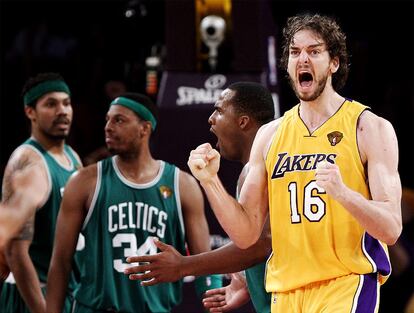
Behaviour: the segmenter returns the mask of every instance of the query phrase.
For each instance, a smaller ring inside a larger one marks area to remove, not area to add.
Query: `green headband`
[[[136,113],[143,119],[146,121],[150,121],[152,125],[152,130],[155,130],[156,124],[156,120],[154,116],[145,106],[138,102],[127,98],[125,97],[118,97],[112,101],[110,105],[120,105],[126,107],[130,109]]]
[[[65,82],[61,80],[51,80],[40,83],[29,90],[25,93],[23,98],[24,102],[24,105],[28,105],[42,96],[47,93],[52,92],[64,92],[68,94],[69,95],[71,95],[69,88]]]

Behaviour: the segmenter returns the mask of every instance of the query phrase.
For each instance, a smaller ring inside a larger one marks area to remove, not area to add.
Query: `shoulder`
[[[35,164],[37,169],[41,170],[46,171],[46,166],[40,154],[33,148],[27,145],[22,145],[17,147],[11,155],[7,163],[5,171],[5,175],[13,173],[24,169]]]
[[[393,128],[392,124],[387,120],[377,115],[371,111],[369,110],[364,110],[359,117],[358,124],[358,130],[363,131],[368,131],[376,129],[377,127],[384,128]]]
[[[180,188],[183,189],[180,187],[187,187],[192,185],[196,185],[198,186],[197,180],[191,175],[188,173],[180,169],[178,169],[179,176]]]
[[[357,129],[357,136],[359,148],[363,159],[367,157],[366,156],[370,151],[374,151],[378,152],[377,149],[385,149],[397,146],[397,140],[394,128],[392,124],[387,120],[375,114],[369,110],[364,110],[361,114],[358,120]]]
[[[82,168],[72,174],[67,184],[65,191],[69,189],[82,192],[86,191],[87,192],[94,191],[97,179],[97,164],[93,164]]]
[[[261,151],[261,155],[265,158],[269,150],[274,137],[275,137],[277,131],[283,120],[283,117],[281,117],[268,123],[262,126],[259,130],[256,136],[255,141],[255,147],[251,149],[253,149]]]
[[[185,206],[186,202],[189,205],[195,205],[194,201],[202,200],[202,192],[197,180],[191,175],[183,170],[179,170],[179,183],[180,197],[181,201]]]
[[[387,135],[389,136],[395,134],[393,125],[387,120],[375,114],[369,110],[364,110],[361,114],[358,120],[357,126],[357,130],[358,138],[364,140],[370,141],[371,140],[380,139],[381,136]]]
[[[85,214],[87,214],[87,211],[91,204],[94,196],[97,183],[97,168],[96,164],[92,164],[92,165],[82,168],[72,174],[67,183],[64,192],[62,200],[62,210],[65,212],[72,212],[80,210]]]
[[[73,180],[78,180],[78,181],[95,179],[96,181],[97,175],[97,168],[98,168],[97,164],[92,164],[78,170],[74,173],[72,175],[70,179]]]
[[[190,174],[187,172],[183,170],[178,166],[172,163],[170,163],[164,160],[159,160],[164,163],[164,167],[167,168],[167,166],[170,170],[171,171],[175,171],[173,172],[177,173],[180,185],[185,184],[197,183],[196,179]]]
[[[283,119],[283,117],[280,117],[260,127],[258,134],[259,135],[263,136],[263,134],[272,134],[277,130],[281,123]]]
[[[69,148],[73,155],[76,159],[80,165],[82,165],[82,161],[79,155],[71,146],[67,145],[68,149]]]
[[[265,142],[265,143],[269,141],[274,137],[276,132],[279,128],[284,118],[283,116],[281,117],[263,125],[259,130],[256,136],[257,140],[261,140]]]
[[[29,160],[33,163],[34,162],[42,162],[42,158],[40,153],[37,151],[35,147],[24,144],[15,149],[11,155],[8,162],[9,163],[21,162],[23,160]]]
[[[50,182],[46,165],[43,161],[42,157],[34,150],[26,146],[20,146],[11,155],[7,164],[3,177],[2,194],[3,200],[9,201],[13,197],[22,197],[23,194],[30,195],[30,203],[35,207],[40,207],[47,199],[50,189]]]

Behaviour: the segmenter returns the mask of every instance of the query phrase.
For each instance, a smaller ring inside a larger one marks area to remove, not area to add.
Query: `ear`
[[[250,117],[246,115],[242,115],[238,117],[238,124],[240,128],[241,129],[243,130],[247,128],[250,122]]]
[[[31,119],[31,121],[35,119],[35,108],[34,108],[31,106],[25,105],[24,110],[25,114],[30,121]]]
[[[339,67],[339,58],[337,57],[335,57],[331,60],[330,65],[330,69],[332,73],[336,73]]]
[[[150,136],[152,131],[152,127],[151,122],[147,121],[142,121],[142,130],[141,132],[142,136],[148,136],[148,137]]]

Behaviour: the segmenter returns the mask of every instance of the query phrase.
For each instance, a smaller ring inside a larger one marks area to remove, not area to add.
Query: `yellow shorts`
[[[272,293],[271,308],[272,313],[347,313],[371,313],[378,312],[379,300],[379,291],[380,285],[378,279],[377,273],[361,275],[354,274],[349,275],[326,281],[314,283],[288,292]]]

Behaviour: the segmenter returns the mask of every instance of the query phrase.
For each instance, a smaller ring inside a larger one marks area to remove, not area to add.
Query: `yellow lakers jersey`
[[[386,245],[369,235],[351,214],[315,183],[315,170],[318,162],[325,161],[338,165],[343,181],[348,187],[369,199],[370,195],[366,173],[360,157],[357,142],[357,122],[360,115],[367,107],[355,101],[345,100],[336,113],[311,134],[299,115],[299,105],[286,112],[271,144],[266,160],[266,166],[268,174],[269,204],[273,254],[268,262],[266,277],[266,288],[268,292],[285,292],[314,282],[326,280],[354,273],[359,274],[378,272],[382,282],[390,274],[391,268]]]

